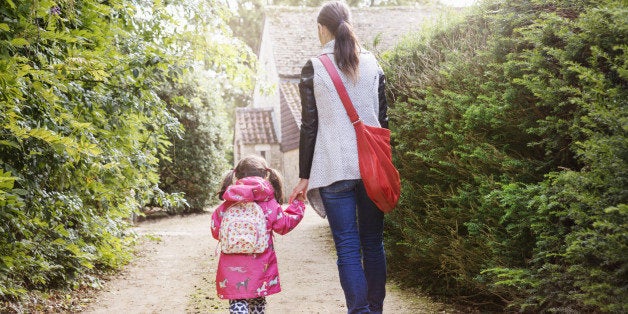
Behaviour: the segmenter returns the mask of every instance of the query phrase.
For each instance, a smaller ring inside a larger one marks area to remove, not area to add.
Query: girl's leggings
[[[230,314],[264,314],[265,311],[266,301],[264,297],[257,297],[259,298],[247,299],[243,299],[229,300],[230,308],[229,306]]]

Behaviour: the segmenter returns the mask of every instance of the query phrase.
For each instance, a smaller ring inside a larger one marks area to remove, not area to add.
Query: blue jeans
[[[362,180],[346,180],[336,182],[319,190],[326,212],[337,251],[339,275],[349,313],[381,313],[385,296],[386,270],[386,261],[383,243],[383,225],[384,215],[367,196]]]

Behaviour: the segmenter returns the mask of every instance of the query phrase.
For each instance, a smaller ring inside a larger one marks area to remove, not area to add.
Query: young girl
[[[277,293],[281,291],[276,257],[273,245],[272,231],[283,235],[295,228],[303,217],[305,207],[302,193],[284,211],[278,201],[282,199],[282,179],[276,170],[268,168],[264,159],[258,156],[249,156],[239,161],[235,169],[229,173],[223,182],[223,193],[218,196],[225,201],[213,212],[211,230],[214,238],[219,239],[220,227],[224,213],[229,207],[237,202],[255,202],[261,207],[266,219],[266,232],[268,236],[268,247],[264,252],[256,254],[227,254],[221,252],[216,275],[216,286],[218,297],[222,299],[229,299],[230,313],[264,313],[266,303],[265,296]]]

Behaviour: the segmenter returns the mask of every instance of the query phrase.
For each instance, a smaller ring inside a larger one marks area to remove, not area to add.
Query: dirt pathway
[[[214,284],[214,269],[218,259],[214,254],[217,242],[210,236],[209,225],[210,214],[183,217],[179,217],[141,223],[134,231],[148,239],[139,246],[139,256],[117,276],[108,281],[89,306],[85,313],[227,313],[227,302],[216,298]],[[334,251],[326,220],[320,218],[308,207],[304,221],[292,232],[283,236],[276,236],[275,240],[283,292],[268,297],[267,313],[345,313],[343,294],[339,284]],[[448,307],[402,291],[391,285],[388,290],[384,313],[424,313],[451,312]]]

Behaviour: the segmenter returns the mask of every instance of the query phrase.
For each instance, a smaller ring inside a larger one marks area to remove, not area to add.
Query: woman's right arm
[[[314,79],[314,71],[312,61],[308,60],[306,64],[302,69],[301,78],[299,84],[299,88],[302,110],[299,151],[299,174],[300,180],[292,192],[289,199],[291,203],[301,192],[304,196],[308,185],[313,158],[318,128],[318,115],[314,93],[313,81]]]
[[[313,85],[314,75],[314,71],[312,61],[308,60],[306,64],[302,69],[301,78],[299,84],[299,88],[302,110],[299,151],[299,177],[303,179],[309,179],[314,152],[318,127],[318,115]]]

